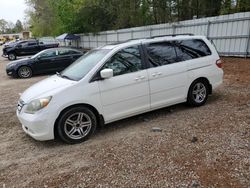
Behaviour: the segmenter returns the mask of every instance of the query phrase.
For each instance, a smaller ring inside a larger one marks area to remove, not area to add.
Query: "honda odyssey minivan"
[[[186,102],[192,106],[198,107],[206,103],[209,94],[212,94],[212,90],[221,84],[223,80],[223,76],[222,63],[214,46],[203,36],[181,35],[155,37],[144,39],[132,40],[122,43],[106,45],[92,50],[77,60],[62,72],[48,78],[37,83],[29,88],[22,94],[18,103],[17,115],[25,132],[36,140],[49,140],[58,137],[67,143],[78,143],[88,139],[98,126],[139,114],[179,103]]]

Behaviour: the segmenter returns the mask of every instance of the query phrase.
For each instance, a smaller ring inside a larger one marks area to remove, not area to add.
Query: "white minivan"
[[[78,143],[87,139],[95,130],[97,126],[115,121],[142,113],[179,103],[186,102],[193,106],[201,106],[206,102],[209,94],[211,94],[213,89],[222,84],[223,76],[222,63],[214,46],[203,36],[181,35],[175,35],[171,36],[155,37],[143,39],[133,40],[121,43],[107,45],[90,51],[60,73],[39,82],[29,88],[22,94],[18,103],[17,115],[25,132],[36,140],[49,140],[58,137],[67,143]]]

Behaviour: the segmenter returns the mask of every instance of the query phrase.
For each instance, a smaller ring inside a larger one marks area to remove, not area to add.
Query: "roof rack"
[[[149,39],[161,37],[173,36],[171,37],[173,37],[185,35],[183,36],[187,35],[190,36],[194,36],[194,34],[190,33],[185,33],[181,34],[173,34],[165,35],[161,35],[153,36],[146,39]]]

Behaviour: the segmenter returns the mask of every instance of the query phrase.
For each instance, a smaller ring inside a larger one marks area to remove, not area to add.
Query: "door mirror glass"
[[[113,77],[113,70],[111,69],[105,69],[100,72],[101,78],[106,79]]]

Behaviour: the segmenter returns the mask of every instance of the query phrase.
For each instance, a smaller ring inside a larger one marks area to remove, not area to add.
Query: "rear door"
[[[98,83],[100,90],[101,98],[105,119],[106,122],[112,121],[139,113],[150,109],[149,87],[147,70],[145,70],[145,66],[141,55],[141,51],[139,46],[132,46],[119,51],[110,58],[104,65],[101,70],[108,68],[114,70],[114,76],[111,78],[103,80],[99,80]]]
[[[150,66],[148,70],[149,78],[150,90],[150,94],[151,108],[154,109],[162,107],[184,101],[186,97],[187,71],[186,62],[181,60],[177,55],[177,51],[173,42],[164,41],[160,41],[162,42],[150,43],[144,45],[147,55],[147,59]]]
[[[73,58],[72,53],[71,55],[71,50],[69,49],[59,49],[58,52],[58,56],[56,58],[54,63],[58,65],[56,67],[58,72],[59,71],[60,71],[64,69],[68,66],[74,61]]]

